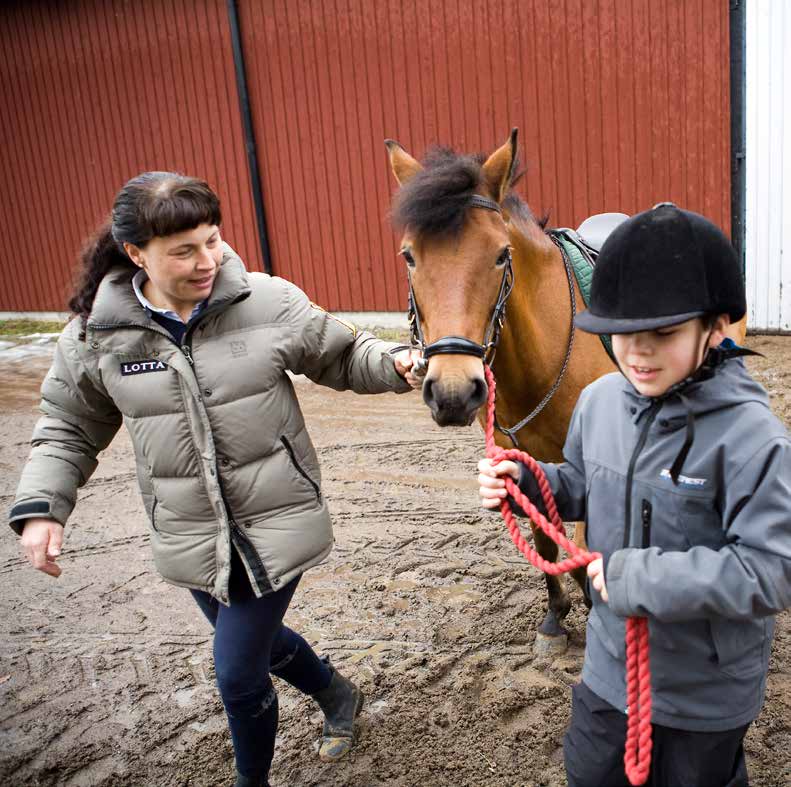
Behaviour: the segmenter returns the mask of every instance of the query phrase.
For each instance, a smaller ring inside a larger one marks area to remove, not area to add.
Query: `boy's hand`
[[[21,544],[26,556],[34,568],[52,576],[56,578],[61,574],[61,568],[56,564],[56,559],[61,553],[64,529],[60,523],[52,519],[38,518],[31,518],[26,520],[22,531]]]
[[[416,349],[404,350],[394,356],[394,365],[397,373],[406,380],[413,389],[418,389],[422,387],[424,378],[427,371],[427,364],[424,360],[421,351]]]
[[[488,457],[480,460],[478,466],[479,474],[478,479],[480,487],[479,492],[482,507],[489,509],[497,509],[508,494],[505,485],[505,479],[501,477],[508,475],[515,481],[519,481],[519,467],[515,462],[507,460],[494,464]]]
[[[599,592],[602,599],[605,603],[608,602],[608,594],[605,582],[605,578],[602,558],[598,558],[587,565],[587,576],[591,579],[593,587]]]

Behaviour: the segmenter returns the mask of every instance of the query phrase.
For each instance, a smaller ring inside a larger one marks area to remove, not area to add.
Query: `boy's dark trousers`
[[[693,732],[654,725],[651,771],[645,787],[748,787],[748,778],[742,743],[749,725],[722,732]],[[564,758],[569,787],[630,787],[623,764],[627,717],[589,689],[583,682],[572,689],[572,719],[564,739]]]

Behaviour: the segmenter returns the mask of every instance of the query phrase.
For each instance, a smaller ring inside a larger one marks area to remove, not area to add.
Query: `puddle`
[[[482,598],[482,593],[471,589],[470,584],[459,584],[449,587],[438,587],[427,590],[426,595],[430,600],[448,604],[463,604],[470,601],[475,601]]]
[[[418,587],[418,583],[408,580],[396,580],[389,583],[388,584],[386,589],[389,591],[404,590],[410,590],[414,589]]]
[[[193,695],[195,694],[196,689],[191,689],[178,690],[172,694],[179,708],[187,707],[192,704]]]

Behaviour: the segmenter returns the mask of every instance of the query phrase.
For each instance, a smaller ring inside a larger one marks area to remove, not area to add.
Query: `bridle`
[[[470,355],[482,359],[484,363],[492,365],[505,318],[506,304],[513,287],[514,279],[510,247],[506,252],[503,274],[497,300],[492,312],[484,337],[484,342],[480,344],[466,337],[454,335],[445,336],[433,342],[426,344],[424,337],[419,311],[414,293],[411,274],[408,269],[408,316],[412,344],[421,350],[426,361],[436,354],[457,354]],[[501,206],[493,200],[476,194],[471,197],[468,207],[475,207],[490,210],[502,215]]]
[[[426,345],[421,324],[419,311],[413,288],[411,274],[408,269],[408,316],[412,345],[423,351],[424,364],[435,354],[462,354],[477,357],[490,367],[493,362],[505,319],[506,303],[514,285],[514,278],[511,252],[509,247],[499,293],[481,345],[464,336],[448,335]],[[547,233],[558,248],[563,262],[569,287],[571,312],[568,343],[562,366],[552,387],[532,411],[512,427],[503,427],[498,423],[495,414],[495,427],[509,437],[514,446],[518,446],[517,433],[540,414],[559,388],[570,361],[574,340],[574,319],[576,315],[576,296],[571,262],[565,249],[553,230]],[[476,194],[471,197],[469,206],[495,211],[502,216],[501,206],[493,200]]]

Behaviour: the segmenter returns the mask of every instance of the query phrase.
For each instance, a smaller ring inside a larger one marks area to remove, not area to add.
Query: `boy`
[[[750,354],[724,338],[726,329],[745,314],[745,293],[738,259],[726,237],[706,218],[665,202],[622,223],[604,244],[594,275],[589,309],[575,318],[578,329],[612,335],[613,349],[620,371],[601,378],[583,390],[570,423],[562,464],[542,464],[564,520],[586,520],[588,548],[604,556],[587,567],[594,592],[581,683],[573,688],[571,721],[563,745],[569,787],[627,787],[623,758],[626,724],[624,619],[644,615],[649,623],[653,718],[652,769],[647,783],[656,787],[741,787],[748,784],[742,744],[747,728],[762,706],[775,614],[791,604],[791,445],[786,431],[770,411],[765,390],[749,376],[739,355]],[[515,462],[479,462],[482,506],[496,509],[506,495],[504,475],[509,474],[541,510],[540,493],[531,473]]]

